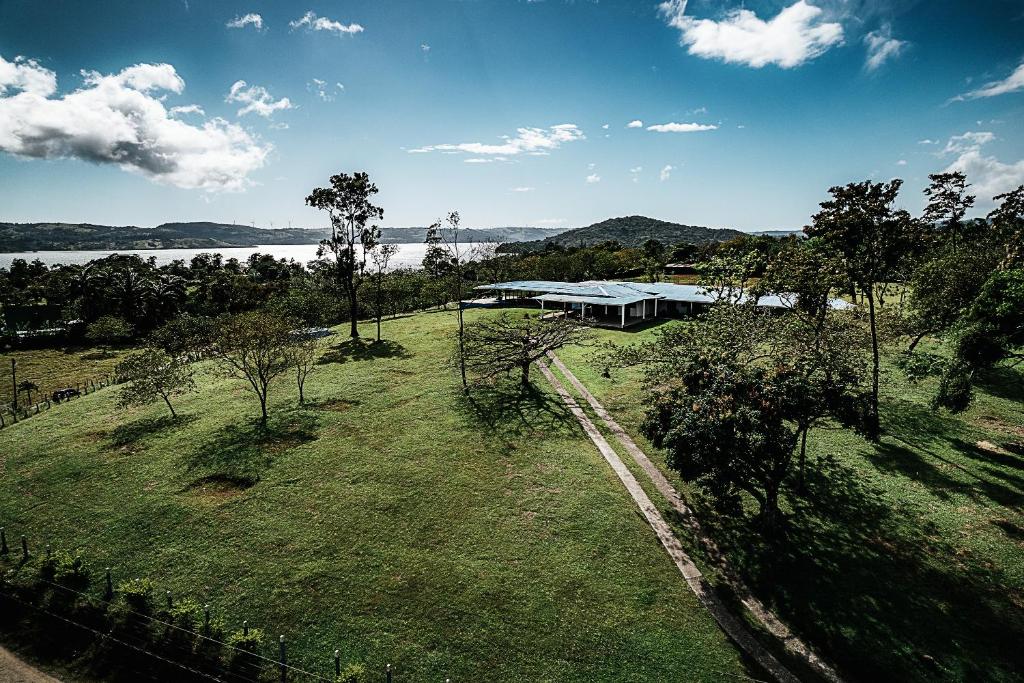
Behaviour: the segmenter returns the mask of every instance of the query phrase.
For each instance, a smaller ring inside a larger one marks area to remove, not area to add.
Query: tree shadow
[[[507,439],[544,433],[554,430],[572,429],[575,424],[575,420],[558,397],[536,388],[532,383],[523,388],[518,379],[500,379],[492,384],[472,386],[469,392],[462,393],[459,398],[460,408],[493,435]]]
[[[110,432],[110,448],[121,448],[134,445],[145,439],[161,432],[182,428],[199,419],[194,415],[179,415],[176,420],[169,414],[154,418],[143,418],[118,426]]]
[[[275,457],[302,444],[316,439],[319,421],[315,414],[309,411],[292,409],[286,412],[272,413],[267,425],[261,425],[257,420],[228,425],[193,452],[183,457],[183,464],[187,473],[198,476],[187,488],[217,481],[242,483],[250,486],[259,481],[263,473],[272,463]]]
[[[318,364],[344,363],[350,361],[368,360],[383,358],[407,358],[411,355],[402,344],[392,340],[366,341],[360,339],[349,339],[332,346],[318,359]]]
[[[767,539],[736,515],[707,515],[716,537],[723,540],[737,569],[795,631],[820,647],[851,680],[1011,680],[1024,666],[1024,613],[1006,595],[1007,578],[997,569],[957,552],[932,522],[917,520],[913,510],[893,507],[880,490],[872,489],[854,470],[826,457],[808,471],[806,497],[792,499],[793,510],[785,537]]]
[[[1017,402],[1024,402],[1024,372],[1019,368],[1000,365],[979,374],[975,381],[976,386],[992,396]]]

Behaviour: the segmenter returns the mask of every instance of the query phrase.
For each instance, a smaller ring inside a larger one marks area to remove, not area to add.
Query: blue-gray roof
[[[476,290],[522,292],[528,294],[538,294],[534,298],[540,301],[551,302],[583,303],[597,305],[628,305],[645,300],[657,299],[676,302],[709,304],[716,302],[720,298],[719,294],[702,286],[685,284],[628,282],[618,281],[589,281],[577,283],[550,281],[511,281],[477,286]],[[756,305],[763,307],[780,308],[792,308],[796,300],[796,295],[790,292],[760,296]],[[853,304],[839,299],[831,299],[830,306],[835,309],[853,308]],[[742,303],[748,298],[745,293],[738,296],[738,302]]]

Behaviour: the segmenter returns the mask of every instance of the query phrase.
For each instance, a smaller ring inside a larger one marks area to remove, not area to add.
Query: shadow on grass
[[[135,445],[142,440],[159,433],[184,427],[198,419],[196,415],[179,415],[176,420],[168,414],[157,418],[145,418],[121,425],[112,430],[110,434],[110,447],[117,448]]]
[[[1024,402],[1024,374],[1019,367],[997,366],[980,374],[976,380],[976,386],[989,394],[996,397],[1017,402]]]
[[[186,471],[199,476],[187,488],[220,482],[248,487],[258,482],[262,474],[272,463],[275,457],[297,446],[315,439],[318,422],[317,417],[309,411],[293,409],[285,412],[272,413],[267,425],[263,426],[256,420],[227,426],[184,459]]]
[[[366,360],[384,358],[407,358],[411,356],[402,344],[391,340],[371,341],[365,341],[361,339],[349,339],[330,347],[319,360],[318,364],[342,363],[354,360]]]
[[[537,389],[532,383],[523,389],[518,380],[506,379],[491,384],[471,387],[469,392],[459,396],[460,407],[490,433],[506,439],[561,430],[571,430],[576,424],[575,420],[558,397]]]
[[[921,681],[930,680],[1012,680],[1024,667],[1024,613],[1006,594],[1007,579],[998,571],[960,552],[946,541],[935,524],[921,521],[912,509],[894,509],[880,491],[867,487],[855,471],[827,458],[808,471],[807,497],[795,499],[786,537],[767,541],[737,515],[705,515],[717,538],[724,540],[735,566],[789,625],[823,650],[851,680]]]

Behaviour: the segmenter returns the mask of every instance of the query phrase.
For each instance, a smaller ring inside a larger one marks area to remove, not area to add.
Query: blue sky
[[[682,222],[753,230],[802,227],[830,185],[868,178],[906,180],[903,203],[917,212],[928,173],[956,167],[967,171],[985,211],[989,196],[1024,182],[1024,4],[1017,2],[835,0],[640,2],[628,0],[345,0],[286,2],[0,0],[0,220],[152,225],[173,220],[255,221],[260,227],[323,224],[322,218],[302,205],[304,196],[333,172],[367,170],[379,187],[386,225],[423,225],[456,208],[467,226],[542,225],[572,228],[611,216],[641,214]]]

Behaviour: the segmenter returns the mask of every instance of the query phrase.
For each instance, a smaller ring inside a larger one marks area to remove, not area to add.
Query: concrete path
[[[828,664],[807,644],[800,639],[759,600],[749,590],[730,568],[725,557],[716,544],[703,530],[693,510],[684,503],[681,496],[662,473],[593,395],[552,351],[547,355],[555,366],[587,402],[623,447],[651,480],[656,488],[678,514],[681,524],[694,534],[711,560],[755,620],[780,641],[788,652],[801,659],[827,681],[841,683],[842,679],[834,669]]]
[[[724,632],[750,657],[756,661],[780,683],[798,683],[798,679],[794,676],[765,648],[754,637],[747,627],[733,616],[707,583],[703,579],[700,571],[684,551],[677,537],[659,513],[657,508],[632,474],[597,428],[557,378],[543,362],[537,361],[540,370],[559,395],[616,474],[642,512],[689,587],[699,600],[710,612]]]

